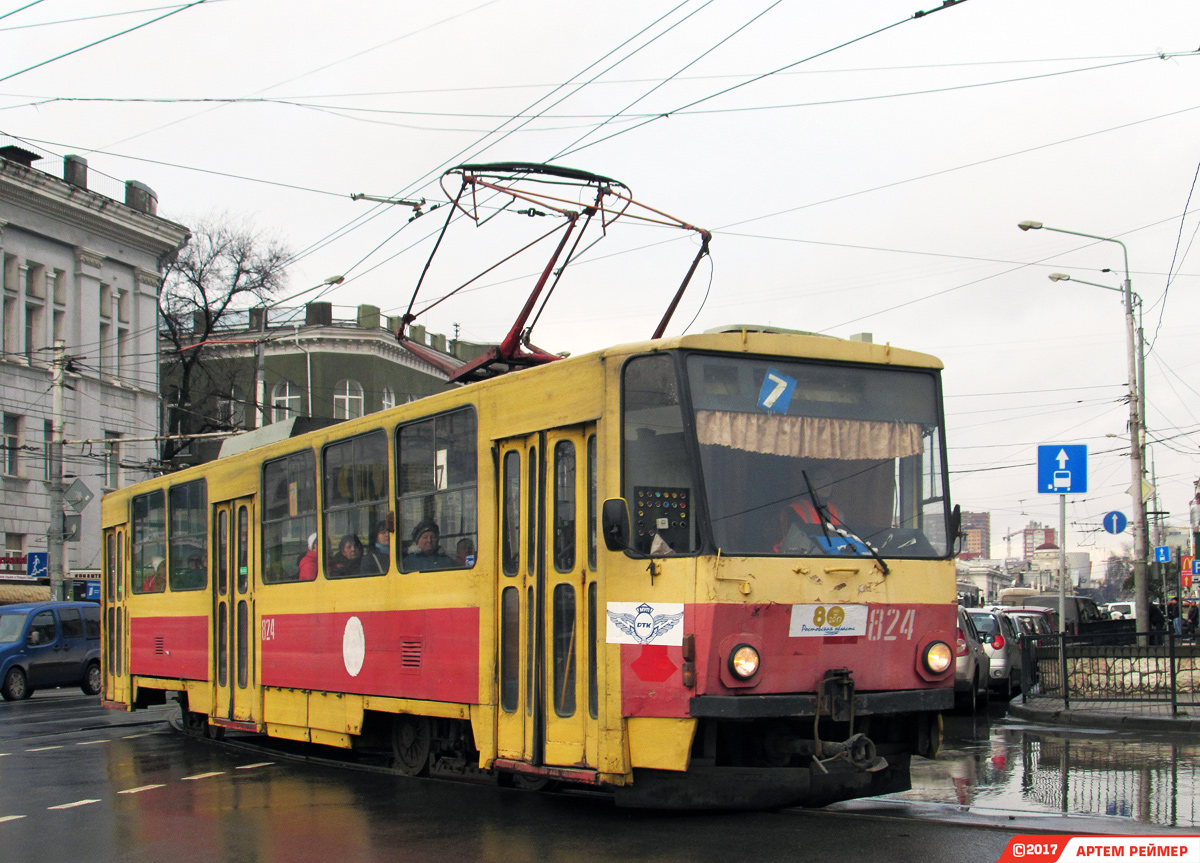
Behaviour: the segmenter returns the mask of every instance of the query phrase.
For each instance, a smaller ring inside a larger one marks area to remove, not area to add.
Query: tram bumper
[[[691,697],[689,715],[713,727],[708,737],[728,743],[708,748],[697,746],[685,772],[634,769],[633,784],[614,790],[617,805],[656,808],[768,809],[789,806],[819,807],[843,800],[900,792],[911,788],[910,763],[912,753],[934,757],[941,739],[940,711],[953,708],[953,690],[949,688],[855,693],[851,677],[841,669],[826,675],[819,694],[783,694]],[[861,720],[885,735],[881,742],[856,732]]]
[[[689,700],[689,715],[695,718],[728,719],[799,718],[811,718],[817,715],[819,698],[816,694],[771,694],[772,695],[694,696]],[[954,691],[949,686],[935,689],[853,693],[852,699],[835,699],[831,707],[820,712],[837,721],[850,721],[852,708],[854,716],[880,715],[904,713],[951,710],[954,706]]]

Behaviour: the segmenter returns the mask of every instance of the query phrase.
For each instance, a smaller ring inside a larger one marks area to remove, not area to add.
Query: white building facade
[[[69,156],[64,159],[62,178],[32,165],[54,163],[16,145],[0,147],[0,259],[3,263],[0,317],[0,410],[3,426],[0,472],[0,539],[9,559],[47,548],[51,520],[49,444],[54,401],[52,390],[55,356],[61,356],[65,370],[62,400],[64,486],[80,480],[95,498],[83,510],[78,539],[65,542],[61,572],[83,576],[100,568],[99,498],[104,492],[151,476],[160,425],[157,349],[158,301],[161,266],[189,240],[187,228],[157,217],[154,192],[138,183],[126,183],[125,203],[87,189],[87,161]]]

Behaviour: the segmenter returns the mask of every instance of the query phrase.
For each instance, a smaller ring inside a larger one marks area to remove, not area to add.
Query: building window
[[[381,407],[384,411],[395,407],[397,402],[395,392],[390,386],[385,386],[382,391],[381,398]]]
[[[218,395],[216,402],[216,417],[217,422],[229,428],[243,428],[245,417],[245,403],[236,385],[229,389],[226,394]]]
[[[19,455],[19,439],[20,417],[16,415],[5,413],[3,417],[3,474],[10,476],[18,476],[20,464]]]
[[[335,419],[344,420],[357,418],[364,415],[364,392],[362,386],[354,380],[344,379],[337,383],[334,393],[333,402],[333,413]]]
[[[44,480],[48,482],[51,480],[51,459],[53,435],[53,421],[48,419],[44,421]]]
[[[36,353],[42,346],[42,316],[43,310],[40,305],[27,305],[25,311],[25,355],[27,360],[32,362]]]
[[[275,385],[272,391],[271,401],[272,409],[271,422],[280,422],[292,416],[299,416],[301,409],[301,392],[298,386],[287,380],[283,380]]]
[[[102,322],[99,326],[98,355],[99,354],[98,366],[101,377],[111,377],[113,372],[112,365],[113,346],[111,333],[112,329],[110,325]]]
[[[104,465],[105,487],[111,489],[116,489],[120,487],[120,433],[111,431],[104,431],[105,442]]]

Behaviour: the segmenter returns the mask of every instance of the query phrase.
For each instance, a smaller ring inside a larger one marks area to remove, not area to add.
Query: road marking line
[[[95,740],[79,742],[75,745],[82,746],[89,745],[104,744],[112,741],[106,739],[99,739]]]
[[[147,736],[149,736],[151,732],[142,733],[124,736],[120,739],[135,739]]]
[[[53,745],[49,746],[35,748],[31,748],[24,751],[26,752],[40,752],[54,750],[58,749],[63,748],[62,745]]]
[[[163,787],[166,785],[163,784],[153,784],[134,788],[119,791],[118,793],[123,795],[134,794]]]
[[[60,810],[78,807],[95,803],[102,802],[98,799],[86,799],[70,803],[47,807],[48,810]]]
[[[252,764],[238,766],[236,769],[241,770],[249,770],[272,765],[276,762],[261,762]]]
[[[184,777],[182,777],[182,781],[188,781],[195,780],[217,776],[224,774],[224,771],[215,771]]]
[[[0,823],[21,819],[28,816],[22,815],[11,815],[9,816],[0,816]]]

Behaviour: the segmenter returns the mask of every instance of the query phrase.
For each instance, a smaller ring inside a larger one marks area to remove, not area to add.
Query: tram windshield
[[[948,508],[936,374],[927,371],[692,354],[685,367],[714,543],[727,554],[810,556],[881,554],[888,557],[939,558],[947,556]]]

